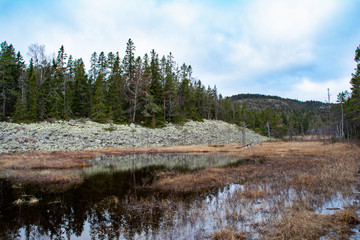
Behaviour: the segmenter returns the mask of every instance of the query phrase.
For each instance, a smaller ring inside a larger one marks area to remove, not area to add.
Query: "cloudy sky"
[[[136,47],[136,56],[142,56],[154,49],[160,55],[166,55],[171,51],[178,65],[184,63],[192,65],[194,77],[201,80],[205,86],[217,86],[218,91],[225,97],[240,93],[257,93],[297,99],[327,101],[327,88],[329,88],[333,102],[339,92],[350,89],[349,82],[355,67],[354,54],[356,48],[360,43],[360,1],[356,0],[168,0],[34,0],[0,0],[0,40],[9,42],[26,58],[29,44],[37,43],[45,45],[47,54],[56,53],[62,44],[66,52],[76,58],[82,57],[89,67],[88,61],[92,52],[118,52],[124,57],[127,40],[131,37]]]

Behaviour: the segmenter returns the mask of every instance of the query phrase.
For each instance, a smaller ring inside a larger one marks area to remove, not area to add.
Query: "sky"
[[[331,102],[335,102],[338,93],[350,89],[349,81],[356,65],[354,60],[355,50],[360,44],[360,0],[163,0],[0,0],[0,42],[7,41],[29,61],[28,48],[31,44],[45,45],[46,53],[50,55],[56,54],[62,44],[66,53],[74,58],[83,58],[87,67],[91,66],[89,60],[93,52],[119,52],[121,57],[125,56],[126,43],[130,37],[136,48],[135,56],[142,56],[154,49],[160,56],[172,53],[176,62],[181,66],[183,62],[193,67],[193,78],[200,79],[205,86],[215,87],[224,97],[242,93],[252,93],[272,95],[304,101],[308,100],[327,101],[329,87],[331,96]]]

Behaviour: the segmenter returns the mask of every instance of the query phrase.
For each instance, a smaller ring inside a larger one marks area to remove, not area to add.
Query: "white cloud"
[[[315,60],[314,50],[316,46],[317,37],[331,20],[340,8],[339,1],[332,0],[326,1],[321,1],[305,0],[301,1],[289,0],[261,0],[250,3],[246,9],[246,16],[241,20],[245,22],[241,25],[243,33],[231,42],[232,53],[229,60],[244,70],[244,76],[251,75],[255,72],[267,72],[288,67],[295,65],[308,64]]]
[[[251,25],[252,33],[256,38],[260,38],[261,40],[279,42],[300,42],[307,38],[313,37],[313,35],[318,33],[320,28],[324,27],[327,21],[331,20],[331,17],[338,11],[341,6],[340,1],[332,0],[319,0],[315,1],[311,0],[260,0],[252,3],[249,7],[249,22]]]
[[[293,86],[291,90],[283,95],[289,98],[295,98],[299,100],[316,100],[325,102],[328,101],[327,92],[328,87],[330,91],[330,102],[336,102],[337,95],[341,92],[345,91],[350,89],[349,77],[344,77],[336,79],[331,79],[321,82],[317,82],[311,79],[305,78],[301,79],[298,83]]]
[[[11,29],[12,38],[6,39],[25,55],[29,45],[33,43],[45,44],[48,52],[57,52],[60,46],[64,45],[65,51],[76,58],[83,57],[87,66],[92,51],[100,52],[119,51],[121,56],[125,55],[126,42],[131,37],[136,47],[136,55],[140,56],[154,49],[161,55],[166,55],[171,51],[179,64],[185,62],[193,66],[194,76],[200,78],[205,85],[217,85],[219,92],[226,96],[247,90],[252,92],[267,93],[278,91],[277,95],[283,96],[282,89],[290,89],[291,84],[298,82],[297,89],[291,93],[298,96],[297,91],[303,91],[300,82],[303,86],[322,81],[321,71],[330,71],[334,63],[324,64],[328,59],[323,55],[330,56],[329,52],[336,54],[335,44],[328,45],[327,41],[332,40],[323,38],[324,33],[331,30],[338,30],[332,28],[333,23],[338,21],[339,14],[350,3],[340,0],[277,0],[233,1],[225,4],[221,1],[161,0],[144,0],[118,1],[106,0],[102,1],[92,0],[61,0],[47,5],[55,4],[56,14],[50,11],[41,11],[41,6],[26,4],[29,9],[18,16],[13,13],[10,19],[14,19],[6,29]],[[331,84],[330,80],[324,79],[326,85]],[[340,58],[349,58],[344,53]],[[309,96],[317,95],[308,91]],[[354,58],[352,49],[350,58]],[[23,25],[26,21],[30,25]],[[335,78],[340,74],[334,74]]]

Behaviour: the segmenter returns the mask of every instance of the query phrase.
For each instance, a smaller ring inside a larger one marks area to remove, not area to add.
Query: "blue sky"
[[[360,43],[360,1],[356,0],[239,0],[224,1],[216,0],[102,0],[60,0],[56,1],[44,0],[0,0],[0,40],[10,43],[27,58],[28,45],[35,43],[46,45],[47,55],[55,54],[63,44],[66,52],[76,58],[82,57],[89,67],[88,61],[92,52],[120,52],[121,56],[125,55],[126,42],[131,37],[136,47],[136,55],[142,56],[153,49],[161,55],[173,54],[178,64],[187,63],[193,66],[193,77],[201,80],[204,85],[217,86],[218,91],[225,97],[240,93],[257,93],[304,100],[327,101],[327,88],[330,88],[332,101],[336,101],[336,96],[340,91],[349,90],[349,82],[355,67],[354,54],[356,48]]]

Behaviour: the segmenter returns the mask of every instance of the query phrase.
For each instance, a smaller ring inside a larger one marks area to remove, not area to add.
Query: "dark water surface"
[[[0,239],[210,239],[213,232],[229,229],[246,233],[249,239],[259,239],[262,226],[271,225],[275,219],[280,218],[284,210],[310,193],[304,190],[281,186],[276,182],[236,184],[231,184],[223,188],[208,189],[200,192],[175,193],[158,191],[152,187],[153,179],[161,172],[171,170],[186,172],[210,166],[236,166],[244,164],[262,164],[262,162],[232,158],[221,155],[181,155],[157,154],[153,155],[105,156],[90,160],[93,166],[86,168],[73,170],[76,174],[80,174],[84,179],[81,183],[67,184],[62,187],[58,185],[36,185],[29,183],[19,183],[11,181],[4,177],[0,178]],[[350,196],[343,196],[340,192],[330,198],[312,203],[316,213],[331,214],[347,206],[359,203],[360,192]],[[264,193],[262,197],[246,197],[246,191]],[[350,239],[360,239],[360,232],[356,228]],[[49,173],[54,170],[45,169],[41,174]],[[1,172],[0,176],[8,176]]]
[[[192,208],[195,202],[201,202],[218,194],[218,190],[210,190],[199,193],[175,194],[157,192],[151,188],[151,184],[156,174],[161,171],[175,169],[179,171],[190,171],[208,166],[222,166],[232,164],[241,164],[238,159],[221,156],[197,155],[134,155],[130,156],[112,156],[100,157],[92,160],[93,166],[80,170],[85,180],[80,184],[69,186],[65,189],[37,186],[32,184],[20,184],[12,182],[4,178],[0,180],[0,239],[133,239],[173,238],[169,234],[179,220],[174,217],[181,218],[182,214]]]

